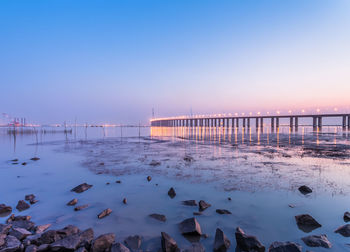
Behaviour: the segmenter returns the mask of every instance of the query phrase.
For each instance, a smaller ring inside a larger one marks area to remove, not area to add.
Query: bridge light
[[[288,113],[291,114],[292,112],[292,110],[289,110]]]
[[[319,113],[320,111],[319,107],[316,111]]]
[[[305,110],[303,109],[300,111],[303,113],[305,113]]]
[[[280,111],[277,111],[278,116],[280,113]]]
[[[334,111],[338,111],[338,108],[334,108]]]
[[[260,113],[262,112],[257,112],[258,115],[262,114]]]

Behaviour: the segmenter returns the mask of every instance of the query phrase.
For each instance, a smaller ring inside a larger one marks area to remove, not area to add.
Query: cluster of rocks
[[[13,165],[15,165],[19,164],[19,159],[17,158],[10,160],[11,161]],[[41,159],[40,158],[36,157],[34,157],[29,160],[33,161],[37,161]],[[27,162],[23,162],[20,164],[24,165],[27,165]]]

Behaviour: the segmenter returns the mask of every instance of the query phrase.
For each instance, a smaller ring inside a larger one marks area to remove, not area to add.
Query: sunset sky
[[[0,112],[19,117],[26,117],[34,122],[49,123],[77,120],[81,122],[146,123],[154,109],[157,116],[187,115],[192,110],[194,114],[264,111],[312,109],[316,108],[329,109],[336,107],[350,112],[350,0],[344,0],[180,0],[176,1],[132,0],[109,1],[71,0],[2,0],[0,4]]]

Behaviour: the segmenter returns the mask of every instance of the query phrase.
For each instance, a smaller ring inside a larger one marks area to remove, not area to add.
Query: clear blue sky
[[[148,122],[153,106],[157,116],[164,116],[189,114],[191,107],[194,113],[209,113],[238,112],[297,109],[313,107],[334,107],[349,108],[350,76],[350,1],[346,0],[197,0],[158,0],[125,0],[121,1],[91,0],[1,0],[0,8],[0,113],[6,112],[14,116],[25,116],[36,122],[52,122],[73,121],[76,116],[80,122]]]

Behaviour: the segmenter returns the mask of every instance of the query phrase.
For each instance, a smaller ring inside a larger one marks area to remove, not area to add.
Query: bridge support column
[[[298,117],[295,117],[295,129],[298,130],[299,123],[298,122]]]
[[[239,118],[236,118],[236,128],[239,128]]]
[[[275,121],[273,116],[272,118],[271,116],[271,128],[273,132],[274,128],[274,121]]]
[[[343,116],[342,120],[343,118],[342,122],[342,126],[344,130],[346,127],[346,116]]]
[[[242,125],[244,129],[246,126],[246,119],[245,118],[241,119],[243,120],[242,123],[244,125]]]
[[[260,121],[260,127],[263,128],[263,118],[261,116]]]
[[[313,119],[313,129],[315,130],[317,127],[317,117],[314,116]]]
[[[259,118],[256,118],[256,129],[258,129],[259,125]]]
[[[279,128],[279,118],[277,116],[276,121],[276,128]]]
[[[250,118],[247,118],[247,127],[250,128]]]
[[[318,128],[322,128],[322,117],[318,117]]]
[[[222,126],[225,127],[225,118],[222,119],[223,123],[222,121]]]
[[[290,129],[293,130],[293,117],[290,117]]]
[[[235,125],[234,121],[234,119],[233,117],[231,123],[232,127],[233,129]]]
[[[350,115],[348,115],[348,126],[347,127],[349,131],[350,129]]]

